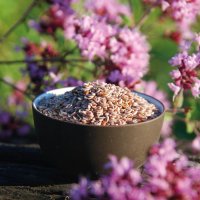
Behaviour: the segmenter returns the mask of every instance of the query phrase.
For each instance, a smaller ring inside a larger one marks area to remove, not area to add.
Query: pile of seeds
[[[89,124],[105,126],[114,125],[118,125],[133,124],[141,122],[154,118],[159,115],[159,112],[155,105],[151,104],[144,99],[136,94],[131,92],[129,89],[120,87],[116,85],[97,82],[90,82],[83,85],[84,86],[79,86],[72,90],[62,95],[57,96],[53,96],[49,98],[43,98],[39,103],[38,107],[37,107],[40,112],[47,116],[64,121],[69,121],[75,123]]]

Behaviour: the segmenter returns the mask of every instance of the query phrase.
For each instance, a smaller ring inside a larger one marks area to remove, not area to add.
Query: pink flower
[[[200,136],[198,136],[193,140],[192,144],[192,148],[197,151],[200,151]]]
[[[158,189],[159,187],[159,190],[167,190],[165,191],[170,190],[170,184],[166,181],[168,180],[162,179],[155,177],[156,178],[152,178],[149,183],[150,183],[152,188],[153,192],[158,192],[157,188]]]
[[[113,46],[113,42],[111,41],[110,45],[111,55],[110,57],[112,62],[119,68],[122,69],[122,73],[125,74],[134,74],[136,77],[136,73],[137,71],[137,76],[142,77],[147,71],[147,67],[149,63],[149,56],[148,52],[149,50],[149,46],[146,40],[145,36],[141,35],[141,34],[138,30],[134,29],[133,30],[126,28],[122,29],[119,29],[118,34],[114,37],[116,37],[116,41]]]
[[[122,87],[127,87],[131,89],[133,89],[137,83],[138,79],[136,79],[135,75],[134,77],[134,73],[130,74],[127,73],[123,74],[123,71],[118,70],[114,70],[109,73],[111,74],[108,74],[105,81],[108,83],[110,83],[118,85]]]
[[[161,161],[159,157],[151,157],[148,162],[148,164],[146,164],[146,169],[152,176],[156,177],[160,176],[162,177],[166,176],[167,172],[166,167],[166,162],[162,160]]]
[[[191,29],[192,25],[196,22],[197,18],[200,13],[199,14],[200,5],[200,1],[198,0],[144,0],[144,2],[152,4],[155,6],[160,6],[165,13],[165,15],[168,15],[171,19],[175,21],[177,30],[180,35],[181,39],[177,42],[180,42],[185,39],[191,39],[193,36],[192,30]]]
[[[8,104],[13,106],[14,105],[18,105],[23,104],[25,100],[24,95],[23,93],[17,90],[13,90],[13,91],[8,98]],[[24,80],[20,80],[22,81],[17,81],[19,82],[15,83],[16,87],[22,91],[25,91],[27,86],[26,82]]]
[[[168,10],[167,9],[170,5],[167,1],[163,0],[161,1],[161,5],[162,11]]]
[[[60,80],[62,76],[61,74],[56,74],[53,72],[49,72],[49,76],[51,77],[53,83],[57,83],[59,80],[60,82]]]
[[[104,0],[99,1],[91,0],[87,0],[85,5],[86,9],[90,11],[96,15],[107,19],[105,20],[111,23],[121,23],[122,21],[121,15],[122,16],[126,16],[130,17],[131,16],[131,12],[128,6],[120,3],[116,0],[108,0],[110,1]]]
[[[187,58],[185,58],[183,62],[184,62],[185,66],[185,68],[186,66],[188,70],[192,70],[196,68],[199,64],[197,55],[195,54],[194,54],[190,56],[187,56]]]
[[[177,69],[172,71],[170,74],[174,82],[175,83],[170,83],[168,84],[170,88],[174,93],[175,97],[178,94],[181,89],[186,90],[191,90],[192,94],[194,97],[198,97],[200,93],[200,80],[198,79],[198,75],[197,70],[199,66],[200,62],[200,55],[199,48],[196,49],[198,50],[190,55],[189,52],[191,44],[192,43],[186,42],[188,43],[182,43],[181,49],[179,50],[183,51],[173,57],[172,58],[169,62],[172,65],[177,67]],[[192,41],[196,42],[197,38],[196,36]]]
[[[68,39],[72,39],[74,37],[75,31],[75,27],[74,25],[76,21],[76,19],[75,15],[69,15],[69,17],[68,15],[66,19],[65,17],[64,26],[63,24],[64,28],[64,36]]]
[[[77,79],[73,77],[68,77],[68,78],[64,80],[60,80],[59,82],[62,86],[66,87],[75,86],[79,86],[83,85],[83,81]]]
[[[197,83],[196,81],[191,89],[192,95],[195,97],[199,97],[200,93],[200,81],[197,81]]]
[[[168,85],[170,89],[174,92],[175,96],[178,95],[178,94],[181,89],[182,88],[178,86],[173,83],[169,83]]]
[[[191,41],[185,40],[183,41],[181,41],[180,45],[179,43],[179,48],[181,52],[186,53],[186,56],[188,51],[191,47]]]
[[[169,118],[165,117],[161,131],[161,135],[164,137],[168,137],[171,133],[172,135],[172,130],[173,120],[171,119],[167,119]]]
[[[163,143],[161,144],[155,145],[150,151],[150,155],[152,156],[149,156],[148,161],[145,166],[146,169],[152,176],[157,177],[165,177],[167,174],[167,163],[172,161],[178,158],[179,156],[179,155],[175,150],[175,142],[171,139],[165,139]]]
[[[44,15],[42,15],[39,21],[39,22],[32,20],[29,21],[29,26],[35,29],[39,32],[41,33],[53,35],[54,36],[57,29],[60,29],[64,30],[68,23],[68,30],[65,32],[71,32],[71,21],[75,14],[74,15],[74,11],[71,7],[71,3],[75,2],[73,1],[75,0],[48,0],[48,2],[50,5],[49,9],[46,11]]]
[[[109,39],[115,34],[116,30],[102,21],[98,21],[98,18],[94,17],[85,16],[85,17],[75,21],[74,26],[77,31],[78,29],[78,31],[74,33],[74,37],[73,37],[78,44],[79,48],[80,48],[83,56],[89,58],[87,59],[92,60],[96,58],[94,57],[99,57],[100,59],[104,59],[108,57],[108,53],[106,49],[108,45]]]
[[[77,43],[81,51],[81,54],[88,59],[93,62],[101,65],[104,69],[101,73],[100,78],[104,77],[107,82],[113,83],[119,85],[123,87],[125,86],[131,88],[146,74],[148,70],[149,58],[149,52],[150,48],[145,36],[140,33],[137,29],[122,28],[108,24],[104,20],[100,19],[95,16],[90,17],[86,16],[79,19],[76,19],[74,23],[74,30],[75,30],[73,38]]]
[[[181,74],[179,70],[172,70],[170,73],[170,74],[172,77],[177,79],[178,78],[182,75]]]
[[[75,185],[71,191],[70,195],[74,198],[72,199],[79,200],[86,199],[88,195],[88,191],[87,190],[89,185],[89,181],[85,178],[81,178],[79,184],[80,185]]]
[[[200,34],[198,34],[196,33],[194,38],[198,46],[200,46]]]
[[[30,131],[31,128],[29,124],[28,124],[24,121],[25,119],[24,112],[21,111],[16,113],[17,114],[12,114],[6,111],[0,110],[0,139],[4,140],[8,139],[12,136],[16,135],[19,136],[23,136],[27,135]]]
[[[177,54],[169,60],[169,64],[173,66],[178,66],[182,64],[182,60],[186,58],[187,56],[187,52],[183,52],[185,53],[181,53]]]
[[[141,176],[140,172],[133,168],[132,163],[128,158],[123,158],[119,161],[115,156],[111,156],[108,164],[110,172],[103,176],[98,181],[92,181],[84,180],[80,181],[79,185],[73,187],[71,194],[72,194],[72,200],[83,200],[93,198],[101,200],[155,200],[166,200],[171,199],[186,200],[198,200],[200,195],[200,182],[199,178],[200,174],[200,169],[197,167],[188,167],[188,160],[184,156],[180,156],[176,151],[175,146],[175,142],[171,139],[166,139],[161,143],[153,146],[150,151],[145,167],[146,177],[144,178]]]

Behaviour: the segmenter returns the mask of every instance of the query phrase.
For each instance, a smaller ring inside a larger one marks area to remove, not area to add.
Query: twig
[[[82,59],[71,59],[55,58],[45,58],[41,59],[29,60],[24,59],[20,60],[16,60],[4,61],[0,61],[0,65],[3,64],[7,64],[9,65],[21,63],[33,63],[48,62],[64,62],[62,63],[69,62],[88,62],[88,60]]]
[[[176,114],[177,112],[181,113],[185,113],[185,109],[183,108],[170,108],[165,111],[169,113]]]
[[[80,64],[76,63],[75,64],[75,65],[81,69],[82,69],[88,72],[93,73],[94,71],[94,70],[86,68],[83,64],[82,66],[80,62]],[[73,64],[75,63],[73,61],[68,63]]]
[[[179,121],[181,121],[187,123],[189,121],[187,119],[177,116],[173,116],[173,119]]]
[[[185,109],[183,108],[170,108],[166,110],[166,112],[172,114],[173,119],[176,120],[184,122],[188,122],[188,119],[187,118],[183,118],[179,116],[175,115],[178,113],[185,113]]]
[[[131,10],[133,11],[132,1],[130,0],[128,0],[128,3]]]
[[[74,52],[74,50],[78,47],[76,46],[74,47],[68,51],[65,51],[60,57],[61,60],[65,59],[66,56]],[[62,63],[61,62],[58,66],[59,71],[62,67]]]
[[[0,78],[0,82],[1,82],[9,86],[23,94],[32,101],[33,99],[33,98],[29,93],[25,91],[20,89],[20,88],[17,87],[13,84],[6,80],[2,78]]]
[[[37,63],[46,62],[50,62],[54,63],[55,62],[66,63],[73,64],[71,63],[77,63],[75,65],[78,66],[77,62],[78,63],[79,62],[88,62],[88,60],[82,59],[72,59],[56,58],[43,58],[45,59],[29,60],[18,60],[4,61],[0,61],[0,65],[4,64],[11,65],[23,63]],[[83,66],[81,68],[90,72],[91,72],[93,71]],[[61,68],[61,65],[60,66]]]
[[[132,3],[132,1],[130,0],[128,0],[129,5],[131,12],[131,18],[132,24],[133,26],[135,22],[134,13],[134,9]]]
[[[196,121],[195,123],[194,132],[196,135],[200,135],[200,122]]]
[[[144,13],[142,17],[140,19],[136,24],[135,26],[139,29],[144,23],[148,17],[150,13],[154,10],[155,6],[157,3],[157,1],[149,7]]]
[[[40,0],[33,0],[32,2],[27,8],[19,19],[7,30],[0,39],[0,43],[3,43],[6,38],[22,23],[24,22],[27,17],[30,13],[31,10],[36,6],[39,1]]]
[[[128,2],[130,9],[132,13],[133,16],[134,11],[133,7],[132,2],[131,0],[128,0]]]
[[[68,55],[74,52],[75,49],[76,51],[77,46],[74,47],[70,50],[63,53],[64,54],[60,57],[64,58]]]

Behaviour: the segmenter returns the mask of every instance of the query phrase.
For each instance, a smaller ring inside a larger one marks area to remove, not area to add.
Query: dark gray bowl
[[[42,94],[35,99],[32,104],[35,129],[39,137],[39,141],[41,149],[47,159],[52,163],[64,170],[65,173],[71,178],[77,178],[80,174],[85,175],[96,175],[102,172],[103,166],[108,160],[108,155],[113,154],[119,157],[126,156],[133,160],[136,167],[143,165],[149,148],[153,144],[158,141],[163,121],[165,109],[162,103],[153,97],[140,93],[137,94],[157,106],[161,113],[158,117],[141,123],[129,125],[115,126],[104,126],[84,125],[61,121],[45,116],[37,110],[37,105],[40,99],[44,97],[52,96],[52,94],[57,95],[62,94],[73,89],[71,86],[70,88],[56,89]]]

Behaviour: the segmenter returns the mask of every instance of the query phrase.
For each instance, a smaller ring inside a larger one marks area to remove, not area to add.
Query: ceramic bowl
[[[148,150],[151,146],[159,140],[161,127],[162,127],[165,109],[162,103],[155,98],[142,93],[137,93],[137,94],[156,106],[159,110],[161,114],[155,118],[142,123],[116,126],[107,126],[87,125],[77,124],[69,122],[66,122],[51,118],[39,112],[37,108],[38,102],[45,97],[50,97],[53,95],[59,95],[64,93],[73,89],[71,86],[67,88],[57,89],[41,94],[34,100],[32,105],[35,129],[39,137],[39,143],[42,151],[47,159],[65,172],[72,179],[77,177],[80,175],[97,175],[103,172],[103,166],[108,160],[108,155],[113,154],[119,158],[125,156],[126,156],[133,160],[136,167],[140,167],[145,161]]]

